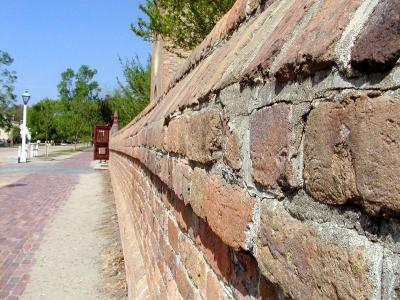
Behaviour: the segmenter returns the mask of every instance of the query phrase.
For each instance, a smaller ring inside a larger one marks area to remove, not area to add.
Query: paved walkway
[[[18,299],[23,292],[30,278],[30,271],[34,262],[34,255],[43,237],[45,226],[55,213],[60,205],[67,199],[75,185],[78,183],[79,175],[94,172],[90,165],[92,152],[85,152],[58,162],[38,162],[23,164],[0,164],[0,182],[6,182],[7,184],[0,185],[0,299]]]

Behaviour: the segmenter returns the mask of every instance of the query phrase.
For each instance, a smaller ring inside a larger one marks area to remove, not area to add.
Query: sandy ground
[[[118,250],[118,242],[111,240],[100,231],[104,231],[104,218],[108,218],[112,212],[113,207],[110,203],[110,192],[107,188],[105,171],[94,171],[88,174],[81,174],[79,182],[71,194],[69,199],[61,206],[51,222],[47,226],[44,239],[35,255],[36,263],[31,270],[29,282],[21,299],[77,299],[123,299],[124,292],[118,297],[110,297],[104,290],[104,272],[103,267],[105,258],[104,253],[111,242]],[[116,271],[114,275],[118,275],[124,277],[121,271]],[[118,232],[111,230],[112,234],[118,236]],[[114,259],[108,257],[109,261]],[[119,289],[124,288],[119,285]]]

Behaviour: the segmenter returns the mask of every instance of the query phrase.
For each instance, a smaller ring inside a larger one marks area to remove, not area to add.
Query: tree
[[[80,140],[90,140],[93,126],[99,121],[99,108],[98,104],[100,88],[96,80],[92,80],[97,73],[97,70],[93,69],[86,65],[82,65],[77,72],[69,68],[61,74],[61,80],[57,87],[58,87],[62,109],[61,113],[57,121],[58,127],[66,138],[67,139],[76,143]]]
[[[148,41],[152,41],[158,34],[165,40],[170,42],[169,51],[179,53],[179,49],[190,50],[200,43],[212,29],[221,17],[232,7],[234,0],[161,0],[146,0],[146,4],[140,4],[139,7],[144,13],[148,17],[148,21],[142,18],[138,18],[137,23],[131,25],[131,30],[137,35]]]
[[[0,127],[4,127],[8,129],[11,127],[11,118],[10,114],[8,110],[10,105],[15,102],[16,96],[14,93],[14,84],[17,78],[16,73],[5,68],[9,66],[13,63],[13,58],[6,52],[0,50]]]
[[[28,127],[31,129],[32,137],[36,139],[49,140],[58,140],[56,125],[56,119],[58,112],[60,102],[46,98],[38,102],[29,108],[28,117]]]
[[[22,104],[13,104],[7,109],[7,113],[9,117],[9,121],[10,120],[13,122],[17,123],[17,124],[22,122],[23,106]]]
[[[137,58],[132,59],[123,61],[121,58],[120,61],[123,71],[124,81],[118,80],[119,87],[112,94],[107,96],[104,100],[111,109],[112,112],[118,111],[120,125],[123,126],[127,124],[147,106],[150,100],[150,79],[151,75],[150,64],[150,57],[144,67]]]

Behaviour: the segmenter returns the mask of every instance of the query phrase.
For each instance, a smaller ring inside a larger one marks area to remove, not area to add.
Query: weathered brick
[[[184,201],[187,203],[189,202],[190,192],[190,186],[192,174],[193,172],[190,166],[180,162],[174,161],[173,165],[173,169],[172,180],[173,189],[178,198]]]
[[[172,183],[172,176],[173,166],[172,159],[168,158],[170,157],[162,156],[160,159],[160,164],[161,170],[159,174],[157,174],[160,178],[163,183],[164,183],[171,189],[173,188]]]
[[[349,236],[349,231],[344,232],[339,229],[335,232],[332,228],[316,227],[307,223],[303,223],[293,218],[279,205],[262,204],[260,229],[257,241],[257,261],[262,272],[270,281],[281,287],[286,296],[296,299],[369,299],[380,293],[380,285],[375,284],[380,276],[380,272],[374,273],[374,269],[379,268],[382,255],[382,248],[370,242],[365,238],[358,237],[356,233]]]
[[[213,272],[209,271],[207,275],[207,282],[206,299],[217,299],[215,300],[229,299],[226,295],[223,289],[223,287],[216,276]]]
[[[174,279],[173,275],[172,275],[167,272],[165,273],[167,288],[167,292],[169,296],[170,299],[179,299],[178,293],[179,294],[175,279]]]
[[[199,220],[199,229],[196,236],[196,242],[199,246],[207,261],[216,273],[222,276],[227,283],[229,280],[232,269],[232,264],[230,250],[228,246],[224,244],[220,237],[215,234],[210,228],[206,222]]]
[[[242,164],[241,149],[240,150],[241,146],[239,139],[236,133],[229,130],[227,130],[225,134],[225,136],[223,146],[223,155],[224,159],[231,168],[235,170],[239,170],[241,168]]]
[[[289,38],[303,16],[304,16],[311,6],[312,2],[311,0],[298,0],[296,1],[288,2],[285,7],[275,11],[274,15],[278,14],[282,16],[280,22],[264,41],[253,60],[249,64],[243,72],[243,76],[246,78],[251,78],[255,76],[259,73],[263,75],[268,75],[270,67],[282,48],[284,44]],[[287,13],[289,9],[290,13]]]
[[[385,71],[393,67],[396,62],[400,57],[400,2],[395,0],[380,0],[355,41],[352,49],[351,60],[352,66],[363,73],[369,73]]]
[[[260,5],[261,1],[262,0],[248,0],[246,6],[246,13],[248,14],[252,14],[257,8]]]
[[[181,260],[195,286],[201,291],[205,291],[206,287],[206,266],[201,254],[200,254],[185,235],[181,235],[179,243],[179,251],[181,258]]]
[[[251,296],[257,297],[258,293],[259,283],[259,276],[257,263],[253,256],[242,252],[238,252],[233,254],[234,267],[231,275],[230,282],[234,294],[236,299],[251,299]]]
[[[246,6],[247,0],[239,0],[237,1],[236,1],[227,15],[228,15],[226,26],[227,26],[227,31],[231,31],[232,30],[245,19],[246,15]]]
[[[286,104],[280,103],[257,111],[252,117],[250,123],[250,145],[252,165],[252,176],[255,181],[265,186],[275,188],[282,180],[286,180],[288,176],[287,167],[287,160],[290,135],[289,122],[289,117],[290,107]]]
[[[179,233],[179,229],[175,223],[170,219],[168,221],[168,236],[170,244],[176,253],[178,253],[178,247]]]
[[[164,128],[162,124],[163,123],[157,122],[159,123],[155,125],[146,129],[146,145],[152,147],[159,148],[157,149],[162,149],[163,145],[164,135]]]
[[[400,102],[395,99],[383,96],[378,98],[371,99],[364,95],[354,100],[348,98],[346,103],[322,103],[309,114],[305,137],[305,167],[304,174],[307,190],[317,200],[331,204],[343,204],[347,202],[360,203],[368,213],[373,215],[398,213],[400,209],[400,187],[397,183],[400,173],[400,125],[398,118],[400,111]]]
[[[224,182],[218,177],[212,174],[208,179],[204,192],[203,205],[207,221],[213,231],[220,236],[222,240],[230,246],[236,249],[246,249],[245,240],[245,232],[252,221],[252,211],[255,203],[255,199],[249,196],[247,191],[236,186]],[[226,226],[226,224],[230,224],[230,226]]]
[[[176,274],[176,283],[180,293],[183,299],[187,299],[190,300],[194,299],[194,292],[189,280],[186,275],[186,273],[184,267],[180,264],[177,265]]]
[[[161,239],[160,244],[161,249],[162,247],[163,257],[164,259],[166,264],[168,267],[172,275],[175,276],[176,266],[176,257],[173,251],[171,246],[163,239]]]
[[[205,213],[203,207],[203,197],[205,186],[207,182],[208,176],[206,172],[202,169],[196,167],[193,171],[191,186],[190,200],[190,204],[195,214],[204,219],[205,219]]]
[[[191,160],[197,161],[203,163],[209,163],[217,158],[217,151],[221,150],[222,124],[222,117],[218,109],[215,108],[206,110],[196,114],[188,118],[188,138],[187,157]]]
[[[168,125],[165,136],[164,145],[164,149],[167,151],[180,154],[185,154],[186,152],[187,133],[186,126],[186,115],[178,118],[171,120]]]
[[[343,31],[354,13],[361,3],[361,0],[340,0],[334,1],[328,0],[324,0],[318,10],[304,30],[295,38],[290,46],[282,57],[273,71],[278,80],[285,81],[292,80],[299,76],[307,76],[313,74],[318,71],[329,68],[334,65],[334,50],[337,42],[341,36]],[[342,7],[346,7],[345,11]]]
[[[171,207],[170,198],[171,197],[169,189],[165,187],[163,187],[162,190],[161,195],[161,199],[165,206],[165,207],[169,208]]]
[[[267,280],[266,280],[264,276],[261,276],[260,280],[259,291],[259,296],[260,300],[275,300],[279,299],[274,287],[272,283]]]

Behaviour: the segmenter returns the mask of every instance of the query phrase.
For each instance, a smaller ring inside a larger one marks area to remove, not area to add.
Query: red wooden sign
[[[94,160],[109,160],[109,135],[111,127],[110,125],[97,125],[95,126],[94,135],[94,141],[93,139],[94,147]]]

